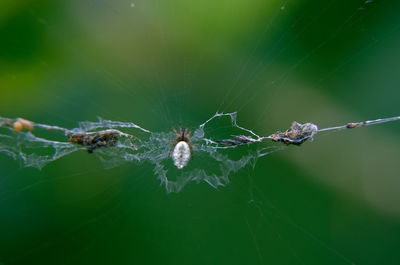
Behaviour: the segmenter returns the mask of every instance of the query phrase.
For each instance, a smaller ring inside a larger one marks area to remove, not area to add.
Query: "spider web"
[[[217,126],[221,119],[230,119],[231,128],[224,127],[224,132],[231,132],[235,129],[260,139],[262,138],[250,130],[237,125],[236,113],[217,113],[196,128],[191,139],[193,146],[194,157],[201,157],[203,162],[190,165],[183,170],[172,170],[170,153],[175,136],[172,132],[152,132],[131,122],[110,121],[99,118],[99,122],[80,122],[79,127],[68,131],[73,132],[95,133],[109,129],[137,129],[145,135],[141,138],[135,136],[134,147],[127,137],[120,137],[116,145],[104,148],[95,149],[95,153],[103,163],[106,168],[111,168],[129,162],[143,163],[148,162],[154,166],[154,173],[168,192],[180,192],[186,184],[193,181],[198,183],[203,181],[215,188],[229,184],[229,176],[249,164],[255,165],[257,159],[284,148],[283,146],[259,146],[255,149],[249,150],[235,159],[231,157],[229,153],[240,145],[221,146],[211,134],[207,133],[208,124],[217,120],[213,126]],[[3,127],[0,136],[0,151],[10,156],[14,159],[21,159],[25,167],[33,167],[41,169],[49,163],[77,151],[87,150],[85,147],[66,141],[50,140],[35,136],[32,131],[18,132],[9,127]],[[38,129],[66,131],[64,128],[42,124],[37,124]],[[5,123],[8,119],[0,118],[0,124]],[[252,143],[248,141],[247,146]],[[206,164],[207,167],[201,166]]]

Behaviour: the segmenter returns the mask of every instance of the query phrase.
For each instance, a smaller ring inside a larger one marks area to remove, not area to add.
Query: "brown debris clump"
[[[101,147],[111,147],[116,145],[118,138],[121,134],[121,132],[114,130],[106,130],[104,131],[97,132],[93,134],[92,133],[78,132],[74,133],[70,132],[66,135],[68,139],[71,143],[78,144],[84,146],[86,146],[89,153],[93,153],[94,150]]]
[[[285,131],[286,132],[281,132],[279,131],[272,135],[267,138],[269,138],[276,142],[282,142],[288,145],[300,145],[309,139],[312,139],[315,134],[318,130],[318,128],[315,124],[311,123],[309,123],[301,124],[295,121],[291,125],[290,129]]]

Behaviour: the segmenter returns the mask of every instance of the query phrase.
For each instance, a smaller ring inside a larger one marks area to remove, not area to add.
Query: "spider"
[[[174,142],[173,141],[171,149],[172,151],[171,156],[175,166],[179,169],[181,169],[187,165],[191,157],[192,153],[192,145],[190,139],[191,131],[188,132],[188,130],[186,127],[184,131],[183,130],[181,126],[178,133],[173,127],[173,131],[175,134],[176,138]]]

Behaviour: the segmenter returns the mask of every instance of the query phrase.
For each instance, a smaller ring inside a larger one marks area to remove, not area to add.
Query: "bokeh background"
[[[194,128],[218,111],[239,111],[238,123],[263,135],[288,128],[292,121],[313,122],[324,128],[351,122],[399,115],[400,81],[400,1],[316,0],[286,1],[244,0],[137,0],[133,1],[117,0],[29,1],[1,0],[0,7],[0,115],[7,117],[22,117],[38,122],[72,128],[81,120],[96,120],[97,115],[107,119],[134,122],[153,131],[167,131],[182,124]],[[167,194],[148,165],[127,164],[107,171],[96,157],[83,152],[75,153],[50,164],[40,171],[23,167],[22,163],[0,153],[0,264],[398,264],[400,259],[400,185],[399,162],[400,153],[399,124],[394,123],[318,136],[314,142],[287,149],[260,159],[254,168],[246,167],[232,177],[229,186],[216,190],[206,184],[189,184],[179,194]]]

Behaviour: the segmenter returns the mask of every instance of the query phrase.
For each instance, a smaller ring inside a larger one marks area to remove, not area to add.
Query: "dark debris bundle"
[[[87,151],[92,154],[94,150],[101,147],[110,147],[115,146],[118,141],[119,137],[121,136],[121,132],[117,130],[105,130],[98,132],[94,133],[80,132],[76,132],[74,133],[70,132],[66,135],[68,139],[71,143],[78,144],[87,147]]]

